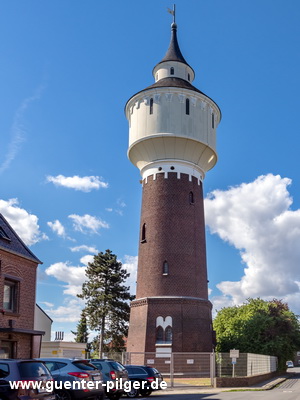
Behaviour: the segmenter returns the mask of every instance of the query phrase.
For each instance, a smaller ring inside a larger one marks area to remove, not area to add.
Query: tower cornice
[[[125,105],[125,115],[127,110],[129,103],[136,97],[140,94],[145,94],[146,92],[153,93],[157,93],[164,92],[164,89],[167,89],[169,91],[175,91],[179,89],[187,92],[195,92],[189,94],[191,95],[200,94],[203,100],[208,100],[211,106],[215,106],[218,111],[220,116],[219,121],[220,122],[222,118],[221,110],[216,102],[203,92],[198,89],[187,81],[183,79],[174,77],[169,77],[160,80],[140,91],[131,96]]]

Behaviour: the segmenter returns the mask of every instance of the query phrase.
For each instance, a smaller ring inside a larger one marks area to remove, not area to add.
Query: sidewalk
[[[164,390],[160,390],[156,392],[153,392],[151,396],[156,396],[175,394],[195,394],[199,393],[208,394],[215,394],[228,391],[235,390],[239,390],[243,391],[248,390],[248,391],[255,390],[270,390],[290,377],[286,374],[279,377],[277,377],[260,383],[250,387],[239,387],[223,388],[201,387],[183,387],[168,388]]]

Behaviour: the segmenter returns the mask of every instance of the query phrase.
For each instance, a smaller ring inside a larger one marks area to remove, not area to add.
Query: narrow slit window
[[[171,67],[170,70],[170,75],[174,75],[174,67]]]
[[[190,81],[190,74],[188,72],[188,81]]]
[[[194,204],[194,195],[192,191],[189,193],[189,202],[190,204]]]
[[[215,122],[214,119],[214,113],[212,113],[212,129],[214,129]]]
[[[163,275],[168,275],[169,273],[169,269],[168,262],[166,261],[164,261],[163,266]]]
[[[165,342],[168,343],[172,343],[172,328],[171,326],[167,326],[167,328],[165,330]]]
[[[144,223],[142,227],[141,238],[141,242],[143,242],[141,243],[146,242],[146,223]]]
[[[153,114],[153,98],[151,98],[150,101],[150,114]]]
[[[163,326],[158,326],[156,330],[156,343],[163,343],[164,341],[164,331],[162,327]]]
[[[189,115],[190,113],[190,100],[188,99],[186,99],[186,115]]]

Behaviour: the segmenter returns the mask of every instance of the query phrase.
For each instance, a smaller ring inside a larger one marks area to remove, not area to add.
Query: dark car
[[[124,366],[120,363],[111,359],[91,359],[90,362],[94,365],[102,372],[104,385],[105,385],[106,395],[110,400],[118,400],[124,393],[124,384],[128,379],[128,373]],[[120,384],[122,378],[122,386]]]
[[[160,390],[160,384],[163,380],[162,376],[157,369],[148,366],[130,365],[125,365],[126,370],[127,368],[129,379],[133,382],[139,382],[139,389],[134,388],[132,384],[131,391],[126,393],[127,397],[134,398],[140,394],[143,396],[149,396],[152,392],[154,390],[151,385],[154,382],[156,382],[155,387]]]
[[[33,399],[38,400],[55,400],[55,396],[52,390],[51,386],[53,383],[52,377],[49,371],[42,362],[33,360],[0,359],[0,400],[29,400]],[[26,384],[27,388],[21,386],[21,384]],[[10,387],[14,384],[15,388]]]
[[[59,358],[41,358],[51,373],[54,380],[58,383],[62,383],[62,388],[55,388],[55,392],[59,400],[80,400],[90,398],[100,400],[104,399],[104,393],[102,375],[98,369],[87,360],[81,359]],[[94,382],[94,388],[88,388],[83,386]],[[66,382],[70,382],[73,386],[69,388],[64,387]]]

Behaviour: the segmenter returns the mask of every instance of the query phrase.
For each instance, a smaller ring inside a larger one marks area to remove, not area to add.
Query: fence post
[[[174,360],[173,356],[174,358],[173,352],[171,352],[170,367],[170,378],[171,388],[175,387],[174,386]]]
[[[213,388],[215,383],[216,369],[215,371],[216,363],[216,357],[215,352],[212,352],[210,355],[210,373],[211,385]]]

